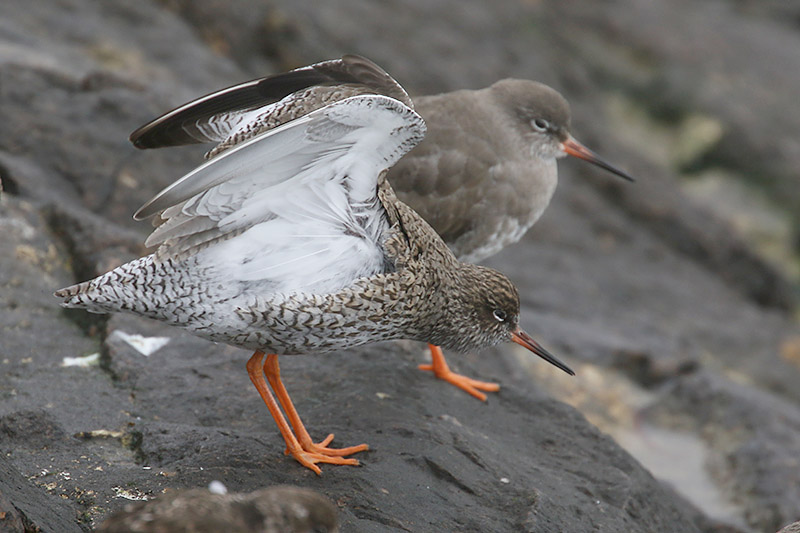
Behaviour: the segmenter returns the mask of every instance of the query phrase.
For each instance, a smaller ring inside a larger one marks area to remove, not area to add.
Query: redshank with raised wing
[[[423,137],[425,128],[422,118],[400,101],[379,94],[348,97],[237,143],[163,190],[136,213],[138,219],[157,216],[158,225],[145,242],[157,250],[94,279],[56,292],[66,306],[101,312],[127,311],[182,327],[202,337],[254,350],[247,364],[248,373],[280,429],[289,453],[302,464],[320,474],[317,463],[358,464],[350,455],[368,449],[365,444],[339,449],[330,448],[333,434],[314,444],[281,382],[277,355],[321,353],[383,340],[406,338],[464,352],[513,340],[571,375],[571,371],[519,328],[519,299],[514,285],[498,271],[458,261],[438,235],[417,213],[396,198],[384,172]]]
[[[277,75],[247,82],[209,94],[167,113],[133,132],[130,140],[141,149],[205,142],[219,143],[209,153],[209,158],[257,134],[333,101],[357,94],[381,94],[395,98],[422,114],[429,129],[425,139],[389,171],[389,178],[400,199],[412,207],[440,234],[459,259],[476,263],[520,239],[542,214],[552,198],[557,182],[556,159],[571,154],[631,181],[632,177],[606,162],[573,138],[569,131],[570,111],[567,101],[555,90],[534,81],[507,79],[479,91],[462,91],[410,99],[401,85],[376,64],[360,56],[346,55],[342,59],[326,61]],[[440,348],[431,345],[432,364],[419,366],[485,401],[484,391],[498,391],[499,385],[471,379],[450,371]]]

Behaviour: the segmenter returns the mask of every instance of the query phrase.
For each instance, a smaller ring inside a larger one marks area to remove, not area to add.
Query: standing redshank
[[[220,143],[208,153],[209,158],[242,141],[335,100],[358,94],[381,94],[398,99],[421,114],[429,127],[426,138],[391,169],[388,176],[400,199],[415,209],[443,238],[460,260],[478,262],[515,242],[538,220],[552,198],[557,182],[556,159],[570,154],[632,181],[631,177],[608,163],[573,138],[569,131],[570,113],[568,102],[556,91],[538,82],[507,79],[479,91],[462,91],[417,98],[413,103],[402,86],[380,67],[364,57],[349,55],[337,60],[331,60],[223,89],[176,108],[136,130],[130,140],[141,149],[205,142]],[[482,391],[497,391],[500,385],[474,380],[450,371],[440,348],[431,345],[432,364],[419,366],[484,401],[487,397]]]
[[[329,448],[333,434],[316,445],[305,429],[281,381],[277,354],[321,353],[383,340],[406,338],[464,352],[512,340],[569,373],[574,373],[519,328],[519,295],[509,279],[492,269],[460,262],[431,227],[407,205],[398,200],[385,177],[387,169],[422,139],[426,128],[421,117],[401,102],[384,95],[358,95],[338,101],[236,144],[176,181],[137,211],[135,218],[160,217],[146,244],[159,247],[154,253],[123,265],[92,280],[57,291],[65,306],[97,312],[127,311],[178,326],[206,338],[254,350],[246,369],[281,431],[289,453],[302,464],[320,474],[317,463],[358,464],[349,455],[368,449],[365,444],[339,449]]]

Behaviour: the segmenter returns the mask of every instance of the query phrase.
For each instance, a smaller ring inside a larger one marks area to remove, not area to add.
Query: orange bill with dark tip
[[[570,375],[575,375],[575,372],[566,365],[560,361],[539,344],[529,335],[521,329],[517,329],[512,335],[513,342],[519,344]]]
[[[561,143],[562,150],[569,155],[584,160],[627,180],[632,182],[635,181],[633,177],[610,164],[601,158],[595,153],[577,141],[569,134],[567,139]]]

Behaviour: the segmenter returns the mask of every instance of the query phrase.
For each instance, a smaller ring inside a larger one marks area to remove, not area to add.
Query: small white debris
[[[145,337],[139,334],[129,334],[120,330],[114,330],[111,335],[111,337],[117,337],[124,341],[140,353],[146,357],[152,354],[170,342],[171,338],[167,337]]]
[[[501,477],[499,481],[504,484],[509,484],[510,482],[511,481],[507,478],[505,477]]]
[[[375,393],[378,398],[382,400],[389,398],[390,398],[390,395],[386,393],[382,392],[377,392]]]
[[[147,495],[135,488],[131,489],[126,489],[118,486],[111,489],[115,491],[115,497],[135,501],[145,501],[149,499]]]
[[[76,357],[63,357],[61,365],[63,367],[86,367],[95,366],[99,365],[100,357],[100,353],[94,353],[89,355]]]
[[[217,480],[213,480],[208,484],[208,489],[211,493],[216,494],[223,495],[228,493],[227,489],[223,483]]]
[[[79,432],[74,435],[77,438],[91,439],[92,438],[106,438],[121,439],[124,435],[122,431],[117,430],[97,429],[99,430],[83,431]]]
[[[458,419],[451,415],[445,414],[441,415],[440,414],[440,419],[444,421],[448,422],[458,427],[462,427],[462,425]]]

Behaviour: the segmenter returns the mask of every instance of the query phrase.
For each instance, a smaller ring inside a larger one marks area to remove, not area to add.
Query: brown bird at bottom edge
[[[322,353],[385,340],[407,338],[459,351],[473,350],[509,341],[514,341],[570,374],[574,373],[520,329],[518,291],[506,277],[495,270],[459,261],[427,222],[395,196],[384,171],[421,140],[426,127],[421,117],[399,100],[379,95],[359,95],[340,100],[248,139],[219,154],[163,190],[136,213],[137,219],[157,215],[156,227],[145,244],[158,247],[155,253],[127,263],[95,279],[57,291],[63,305],[98,312],[126,311],[182,327],[202,337],[254,350],[246,369],[277,424],[291,456],[319,475],[317,463],[358,464],[350,455],[368,449],[365,444],[339,449],[329,447],[334,435],[314,444],[281,381],[277,354]]]
[[[106,519],[95,529],[95,533],[173,533],[177,532],[210,533],[333,533],[339,532],[337,508],[328,498],[312,490],[291,486],[274,486],[247,493],[213,493],[206,489],[175,490],[164,493],[151,500],[132,502]]]
[[[479,262],[515,242],[539,219],[552,198],[557,184],[556,159],[570,154],[630,181],[634,180],[577,141],[570,133],[570,106],[559,93],[546,85],[528,80],[504,79],[482,90],[465,90],[411,99],[400,84],[373,61],[351,54],[340,59],[325,61],[283,73],[242,83],[211,93],[168,112],[131,133],[131,140],[138,148],[154,148],[204,142],[218,142],[206,157],[212,157],[258,134],[337,100],[360,94],[380,94],[397,99],[418,112],[426,121],[427,133],[424,139],[389,170],[388,178],[400,198],[427,221],[462,261]],[[419,367],[485,401],[484,391],[497,391],[499,384],[475,380],[450,371],[440,348],[431,344],[432,363]]]

